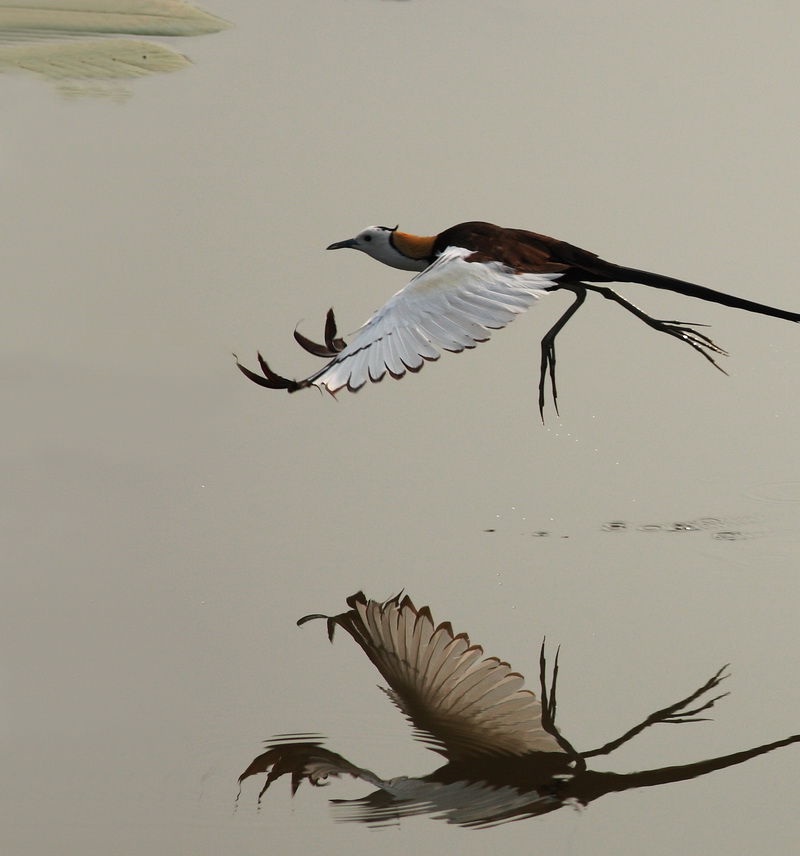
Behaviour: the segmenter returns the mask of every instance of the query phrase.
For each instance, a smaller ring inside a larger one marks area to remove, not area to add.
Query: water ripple
[[[785,482],[779,482],[767,483],[757,487],[744,495],[759,501],[774,503],[800,503],[800,481],[789,481]]]
[[[755,518],[732,518],[703,517],[694,519],[665,523],[654,522],[650,523],[639,523],[630,521],[616,520],[606,522],[600,525],[601,530],[607,532],[635,531],[648,533],[659,532],[711,532],[713,537],[720,540],[740,540],[753,537],[753,535],[732,528],[733,525],[749,524],[754,522]]]

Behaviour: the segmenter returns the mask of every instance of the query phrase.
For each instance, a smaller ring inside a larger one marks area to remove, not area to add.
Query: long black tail
[[[661,289],[736,308],[780,318],[791,321],[800,322],[800,313],[791,312],[713,290],[703,286],[646,271],[614,265],[614,280],[620,282],[633,282]]]

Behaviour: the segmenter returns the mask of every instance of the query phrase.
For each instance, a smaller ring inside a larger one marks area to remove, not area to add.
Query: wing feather
[[[385,362],[387,369],[395,380],[403,375],[405,368],[400,351],[398,347],[398,338],[394,335],[386,336]]]
[[[413,340],[408,331],[402,328],[396,328],[390,336],[394,342],[403,364],[405,368],[411,371],[416,371],[420,369],[423,363],[423,359],[415,350]],[[400,375],[404,374],[404,370]]]
[[[424,319],[426,337],[437,347],[453,352],[460,352],[465,348],[475,347],[475,340],[464,330],[464,325],[444,315],[427,314]]]
[[[386,372],[386,348],[370,348],[364,352],[366,355],[368,364],[369,378],[372,382],[377,382],[383,379]]]

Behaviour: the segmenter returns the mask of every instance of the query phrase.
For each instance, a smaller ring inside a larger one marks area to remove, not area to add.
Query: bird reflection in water
[[[540,654],[540,697],[523,688],[523,677],[497,658],[484,656],[482,647],[471,644],[467,634],[454,634],[449,622],[436,625],[427,606],[417,610],[409,598],[398,596],[385,602],[369,600],[360,592],[347,599],[349,610],[337,616],[309,615],[297,621],[301,625],[313,619],[325,618],[331,642],[338,626],[354,638],[388,684],[387,695],[413,724],[415,737],[446,758],[448,763],[426,776],[385,779],[325,748],[313,735],[277,738],[246,768],[239,781],[264,772],[267,776],[258,800],[280,776],[290,775],[293,795],[304,779],[319,787],[330,778],[347,775],[364,781],[378,789],[360,800],[333,801],[338,819],[379,825],[407,816],[427,813],[457,825],[479,827],[544,814],[567,805],[585,805],[607,794],[692,779],[745,761],[800,740],[798,735],[729,755],[688,764],[624,774],[588,770],[587,759],[611,753],[653,724],[703,721],[702,715],[727,693],[708,698],[726,676],[724,667],[688,696],[656,712],[614,740],[594,750],[578,752],[556,727],[557,653],[548,687],[544,643]]]

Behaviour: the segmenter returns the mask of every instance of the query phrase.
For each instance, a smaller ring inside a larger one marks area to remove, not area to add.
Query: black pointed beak
[[[357,242],[355,238],[349,239],[334,243],[329,246],[325,249],[330,250],[344,248],[357,248]]]

